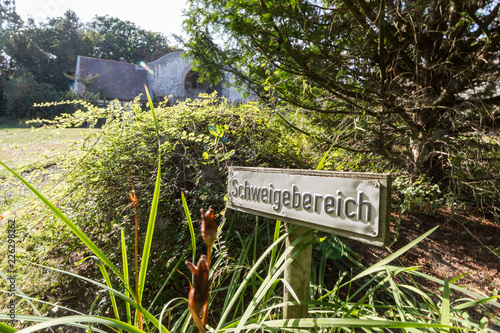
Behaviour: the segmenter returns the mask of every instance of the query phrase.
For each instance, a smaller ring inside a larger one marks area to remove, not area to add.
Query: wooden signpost
[[[390,200],[391,179],[389,174],[358,173],[260,168],[230,167],[228,181],[228,208],[252,214],[279,220],[302,227],[294,230],[287,240],[287,246],[311,229],[316,229],[377,246],[385,246],[389,238]],[[309,300],[309,289],[312,249],[311,245],[301,253],[285,271],[285,279],[300,299]],[[307,304],[297,306],[288,306],[285,310],[285,319],[307,317]],[[293,299],[285,287],[284,302],[292,301]],[[310,233],[300,243],[304,244],[312,238]]]

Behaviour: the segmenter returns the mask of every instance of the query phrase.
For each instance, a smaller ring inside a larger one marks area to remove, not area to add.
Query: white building
[[[182,52],[172,52],[152,62],[139,65],[128,63],[124,61],[114,61],[78,56],[76,68],[76,78],[74,88],[77,93],[89,92],[100,93],[104,101],[117,100],[126,103],[131,101],[141,94],[140,101],[145,102],[146,98],[144,87],[146,86],[157,100],[167,97],[172,103],[190,98],[197,98],[200,93],[211,93],[217,90],[218,96],[224,97],[231,102],[241,102],[246,100],[238,91],[224,83],[212,86],[207,82],[200,83],[198,73],[192,70],[192,63],[181,56]]]

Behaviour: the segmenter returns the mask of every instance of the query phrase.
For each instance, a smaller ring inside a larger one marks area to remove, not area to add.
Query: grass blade
[[[45,322],[55,319],[51,317],[21,314],[16,314],[16,321],[27,322],[33,322],[38,323]],[[67,325],[69,326],[81,328],[88,332],[89,327],[89,323],[88,325],[76,323],[68,323]],[[92,332],[101,333],[109,333],[105,331],[95,327],[91,327]],[[17,330],[11,331],[8,329],[14,329],[9,327],[4,331],[2,325],[0,325],[0,332],[19,332]],[[0,313],[0,320],[8,320],[7,314]],[[53,332],[53,329],[48,328]],[[82,316],[86,316],[83,313]]]
[[[127,323],[114,319],[104,317],[94,316],[68,316],[49,320],[17,331],[19,333],[25,333],[38,332],[46,328],[62,325],[68,325],[80,323],[92,323],[104,325],[122,330],[126,332],[135,333],[142,333],[144,332]]]
[[[146,281],[147,271],[152,241],[158,206],[161,181],[161,146],[158,123],[150,95],[147,89],[146,90],[147,96],[154,121],[158,144],[158,163],[155,187],[151,206],[146,235],[141,262],[138,287],[138,293],[137,297],[139,305],[141,304],[143,294]]]
[[[420,322],[403,322],[387,320],[378,320],[346,318],[306,318],[304,319],[288,319],[265,321],[261,323],[244,325],[242,328],[247,331],[259,328],[277,329],[290,328],[295,330],[301,328],[305,329],[324,328],[340,328],[344,329],[357,327],[362,328],[368,328],[372,329],[377,328],[395,329],[418,328],[458,328],[437,324],[432,324]],[[237,331],[237,328],[227,330],[226,332]]]
[[[21,294],[15,293],[15,296],[22,298],[28,303],[30,302],[28,301],[34,301],[32,302],[51,306],[52,307],[56,306],[61,309],[70,312],[74,313],[76,315],[85,315],[85,313],[80,312],[70,308],[59,305],[61,304],[56,304],[38,299],[31,297],[24,295],[26,294]],[[39,316],[42,316],[38,310],[33,304],[34,310]],[[7,294],[11,292],[10,291],[2,290],[0,290],[0,292]]]
[[[397,312],[398,310],[399,317],[402,322],[406,322],[407,321],[403,303],[401,299],[401,292],[394,281],[393,278],[389,272],[387,270],[388,279],[390,284],[393,297],[396,304]],[[407,330],[403,330],[404,332]]]
[[[11,327],[0,322],[0,331],[2,332],[9,333],[13,332],[17,332],[17,330]]]
[[[161,158],[158,161],[158,167],[157,176],[152,204],[151,207],[147,230],[141,262],[138,287],[138,296],[137,294],[139,305],[141,302],[143,293],[145,285],[151,247],[154,230],[159,199],[160,186],[161,180]]]
[[[344,316],[347,316],[364,304],[365,299],[367,298],[378,290],[388,282],[392,280],[393,276],[398,275],[399,273],[411,270],[411,268],[400,268],[391,275],[388,272],[386,277],[380,281],[376,285],[371,288],[358,300],[356,304],[352,305],[348,305],[347,300],[343,305],[346,309]],[[364,285],[355,293],[350,297],[353,298],[367,286],[371,284],[378,277],[374,277]],[[399,295],[395,295],[396,302],[399,304],[398,299],[399,301]],[[398,310],[400,307],[398,305]],[[397,290],[393,292],[397,292]]]
[[[474,307],[481,304],[489,302],[498,298],[500,298],[500,295],[496,295],[483,299],[477,300],[464,303],[461,304],[452,308],[450,311],[452,312],[465,309],[470,307]]]
[[[196,264],[196,237],[195,235],[193,223],[190,214],[189,208],[183,192],[181,192],[182,203],[184,210],[188,223],[188,227],[190,232],[191,238],[191,243],[193,254],[192,264]]]
[[[37,315],[41,316],[41,314],[35,305],[31,302],[30,298],[25,295],[19,288],[16,284],[15,288],[15,292],[16,290],[18,296],[22,297],[31,307]],[[2,277],[7,283],[8,286],[10,284],[7,279],[8,279],[7,275],[2,271],[0,269],[0,277]]]
[[[23,183],[50,209],[53,211],[56,216],[60,218],[81,241],[105,264],[123,281],[123,276],[115,266],[89,238],[73,223],[56,207],[47,199],[22,177],[2,162],[0,160],[0,164],[4,167]]]
[[[333,147],[333,146],[328,149],[328,150],[323,156],[321,160],[319,162],[315,169],[318,170],[322,170],[324,168],[326,159],[330,152]]]
[[[450,321],[450,307],[449,290],[450,292],[449,284],[447,276],[444,281],[443,295],[441,311],[441,324],[444,325],[449,325]],[[443,329],[440,331],[445,332],[449,332],[449,329]]]
[[[403,247],[395,252],[384,259],[378,262],[362,272],[352,279],[353,281],[367,275],[380,270],[383,270],[385,265],[394,260],[400,256],[413,247],[428,236],[440,226],[436,226],[408,244]]]
[[[227,296],[229,297],[225,297],[224,306],[223,304],[222,310],[223,316],[219,322],[219,323],[226,319],[226,313],[229,313],[229,309],[231,309],[233,305],[235,300],[239,297],[239,291],[234,292],[238,284],[239,278],[240,280],[241,270],[239,270],[232,275],[231,280],[228,287]],[[242,250],[239,255],[236,264],[240,268],[243,264],[250,245],[249,240],[242,245]],[[237,312],[233,308],[233,313]],[[258,262],[258,260],[254,265]],[[251,279],[247,280],[250,281]]]
[[[169,309],[170,305],[171,304],[176,301],[178,300],[182,300],[170,308],[170,311],[178,305],[179,305],[185,302],[186,304],[188,301],[188,300],[184,298],[175,298],[171,300],[162,308],[162,309],[159,317],[161,322],[165,316],[164,315],[165,311]],[[160,329],[160,333],[162,333],[161,327]]]
[[[273,242],[274,242],[279,238],[280,230],[281,232],[282,223],[280,220],[276,220],[274,235]],[[271,272],[271,268],[274,266],[276,257],[277,247],[273,247],[271,255],[270,263],[269,268],[269,275]]]
[[[158,147],[160,153],[161,148],[160,135],[159,131],[159,127],[155,111],[154,106],[148,89],[145,85],[146,96],[147,94],[148,102],[149,106],[152,113],[155,127],[156,134],[158,142]]]
[[[285,233],[268,247],[261,256],[256,262],[255,264],[247,274],[243,280],[240,284],[238,289],[233,296],[222,315],[218,325],[215,331],[219,331],[224,323],[227,317],[228,316],[237,300],[239,300],[239,296],[246,287],[251,278],[260,266],[261,263],[265,260],[267,256],[272,250],[272,249],[285,240],[289,233]]]
[[[263,282],[259,289],[250,302],[245,311],[238,324],[236,332],[240,332],[243,328],[255,309],[267,292],[268,289],[273,285],[275,280],[282,274],[287,266],[290,265],[293,260],[302,253],[303,250],[309,246],[320,241],[317,239],[313,239],[302,246],[296,251],[291,255],[290,254],[295,247],[301,242],[304,237],[312,231],[312,229],[297,238],[292,244],[290,244],[278,260],[272,275],[268,275]],[[284,235],[288,236],[289,232]]]
[[[111,281],[105,267],[101,261],[98,261],[98,265],[101,272],[103,276],[107,286],[111,289],[113,289],[112,286]],[[120,321],[119,313],[116,301],[115,295],[111,292],[109,292],[110,297],[114,314],[116,319]]]
[[[130,287],[129,280],[128,263],[126,247],[124,234],[124,230],[122,228],[121,233],[121,239],[122,257],[124,281],[125,293],[126,297],[130,297]],[[131,304],[127,303],[126,304],[127,323],[131,324],[131,310],[130,305]]]
[[[496,308],[500,309],[500,303],[495,301],[496,297],[492,299],[488,299],[488,296],[482,293],[474,292],[468,290],[468,289],[453,285],[454,284],[449,284],[450,291],[451,290],[455,290],[465,294],[471,297],[482,300],[487,304],[490,306],[496,307]],[[444,281],[434,277],[421,272],[415,271],[416,272],[412,272],[412,274],[422,278],[424,278],[436,283],[444,285]]]
[[[411,291],[413,294],[418,295],[426,302],[428,308],[434,311],[438,312],[438,308],[430,296],[421,290],[413,286],[409,285],[405,285],[399,284],[398,287],[401,288],[405,288]]]

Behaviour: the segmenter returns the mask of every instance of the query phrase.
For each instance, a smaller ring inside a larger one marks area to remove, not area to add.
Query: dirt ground
[[[481,218],[455,214],[452,219],[449,212],[439,211],[435,215],[415,214],[402,216],[398,233],[398,215],[393,215],[391,219],[391,244],[388,249],[393,252],[404,246],[434,227],[440,225],[431,235],[419,243],[399,258],[398,264],[408,267],[419,266],[419,271],[436,278],[443,280],[447,277],[451,279],[464,275],[453,284],[464,287],[470,291],[480,292],[490,296],[496,290],[500,295],[500,225]],[[368,263],[373,264],[386,257],[390,254],[388,250],[355,242],[351,247]],[[419,280],[422,286],[431,290],[437,290],[440,286],[426,279]],[[491,322],[490,327],[500,330],[498,323]],[[483,316],[478,312],[479,319]],[[496,317],[500,318],[500,311]],[[397,234],[397,242],[394,241]]]
[[[500,246],[500,225],[484,219],[455,214],[452,219],[448,212],[441,211],[433,215],[410,215],[402,216],[397,242],[390,244],[389,249],[394,251],[405,245],[435,226],[439,225],[438,229],[399,259],[404,266],[421,266],[419,271],[441,279],[447,277],[451,279],[464,274],[456,283],[469,289],[489,293],[494,288],[500,291],[500,254],[497,250]],[[369,251],[373,251],[380,257],[386,257],[390,253],[383,249],[371,247]],[[391,243],[396,235],[397,223],[392,222],[391,227]],[[364,252],[368,249],[364,247],[365,251],[357,247],[355,251]],[[397,220],[397,216],[393,216],[392,221]],[[491,250],[496,248],[497,252]]]

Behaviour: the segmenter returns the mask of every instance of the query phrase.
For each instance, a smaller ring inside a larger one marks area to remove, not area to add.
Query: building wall
[[[140,94],[145,101],[144,84],[148,85],[153,94],[154,98],[159,99],[166,97],[173,103],[187,99],[195,99],[201,94],[210,94],[217,91],[219,97],[224,97],[232,103],[246,101],[239,92],[223,83],[213,86],[206,82],[198,82],[199,75],[192,70],[192,64],[186,59],[181,56],[182,52],[172,52],[142,67],[127,63],[79,56],[77,60],[76,73],[83,76],[98,74],[96,81],[92,86],[88,87],[89,91],[98,92],[100,88],[108,90],[109,96],[104,96],[110,100],[117,99],[121,101],[130,101]],[[82,93],[85,88],[82,82],[78,82],[78,76],[74,86],[75,92]],[[138,78],[136,70],[142,71],[144,75]]]
[[[171,95],[176,99],[185,95],[183,79],[192,67],[185,59],[181,58],[181,52],[174,52],[165,55],[157,60],[147,64],[151,71],[150,72],[151,88],[156,98],[160,98]]]
[[[225,97],[231,102],[239,102],[244,101],[243,96],[233,88],[222,84],[212,87],[206,82],[198,83],[196,79],[196,74],[192,70],[192,64],[185,58],[181,57],[182,52],[172,52],[162,57],[155,61],[148,63],[147,65],[151,71],[149,72],[151,88],[154,94],[155,98],[169,97],[173,102],[183,100],[187,98],[196,98],[201,93],[211,93],[216,90],[219,96]]]

